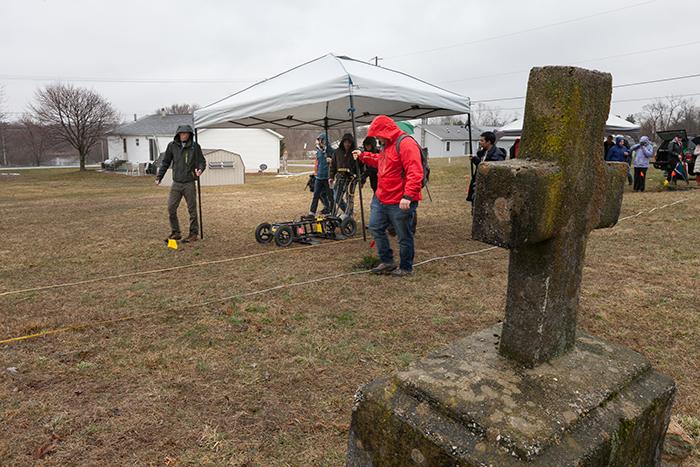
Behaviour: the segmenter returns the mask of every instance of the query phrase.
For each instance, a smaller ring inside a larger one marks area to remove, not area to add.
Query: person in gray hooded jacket
[[[199,233],[199,226],[197,214],[197,202],[195,180],[202,174],[206,167],[206,161],[199,145],[194,141],[192,127],[188,125],[181,125],[177,129],[174,139],[168,145],[156,178],[156,184],[160,184],[168,169],[172,164],[172,176],[173,180],[168,201],[168,208],[171,233],[168,238],[178,240],[182,238],[177,214],[177,210],[182,198],[186,200],[190,219],[189,236],[182,241],[187,242],[197,241]]]

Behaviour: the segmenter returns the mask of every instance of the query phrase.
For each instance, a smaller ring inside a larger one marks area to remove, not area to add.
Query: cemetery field
[[[0,345],[0,464],[5,465],[196,465],[343,465],[354,392],[362,384],[402,368],[431,350],[499,321],[504,315],[508,252],[471,240],[470,208],[464,200],[468,168],[466,159],[432,160],[432,202],[424,201],[419,208],[416,261],[469,253],[417,265],[415,276],[403,280],[360,273],[363,258],[372,252],[359,233],[351,240],[285,248],[256,244],[252,233],[259,222],[291,219],[305,213],[312,195],[303,189],[307,177],[246,176],[246,185],[203,188],[204,240],[169,251],[162,242],[169,232],[166,208],[168,188],[154,186],[152,179],[74,170],[26,170],[18,176],[0,176],[0,340],[51,331],[56,333]],[[698,236],[700,232],[700,190],[661,191],[659,170],[650,169],[646,193],[633,193],[627,186],[619,225],[592,233],[588,244],[579,318],[583,330],[643,353],[656,369],[673,377],[679,386],[673,411],[689,424],[700,418],[700,319]],[[179,216],[185,234],[187,221],[183,200]],[[142,274],[130,274],[186,265],[193,267]],[[24,290],[76,282],[81,284],[35,290]]]

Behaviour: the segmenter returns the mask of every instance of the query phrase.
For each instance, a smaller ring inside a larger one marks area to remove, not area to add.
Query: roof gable
[[[162,115],[158,114],[140,118],[136,121],[121,125],[110,132],[111,135],[128,136],[174,136],[178,126],[183,125],[188,125],[193,126],[193,121],[192,114],[181,114],[160,116]]]

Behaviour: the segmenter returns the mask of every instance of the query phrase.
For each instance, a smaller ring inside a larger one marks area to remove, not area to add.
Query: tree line
[[[0,164],[5,166],[12,165],[44,165],[49,157],[72,156],[77,152],[81,171],[90,162],[99,162],[106,157],[105,139],[107,132],[120,123],[120,117],[109,101],[93,90],[63,83],[49,85],[36,91],[34,98],[27,111],[22,117],[9,123],[5,108],[5,91],[0,85]],[[656,131],[685,129],[690,136],[700,135],[700,109],[691,98],[669,96],[644,105],[640,112],[626,116],[628,120],[641,126],[641,134],[657,140]],[[285,136],[284,145],[289,150],[290,158],[304,157],[305,151],[313,150],[313,145],[320,130],[292,130],[279,132]],[[498,128],[517,118],[514,114],[505,114],[501,111],[478,104],[473,108],[472,119],[475,126],[488,129]],[[178,103],[153,111],[169,114],[190,114],[199,107],[195,104]],[[465,125],[466,118],[459,117],[442,117],[430,123]],[[344,129],[331,130],[331,138],[339,139]]]

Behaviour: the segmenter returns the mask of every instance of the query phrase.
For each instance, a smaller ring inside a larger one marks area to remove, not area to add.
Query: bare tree
[[[495,108],[488,107],[481,103],[477,103],[472,109],[473,120],[475,125],[480,128],[485,129],[499,128],[517,119],[517,115],[506,113],[497,107]]]
[[[50,137],[50,129],[39,123],[30,115],[25,114],[20,121],[24,131],[28,145],[31,150],[32,160],[37,167],[40,166],[43,161],[46,151],[49,145]]]
[[[156,113],[159,113],[164,111],[166,115],[181,115],[192,114],[196,110],[201,107],[197,104],[177,103],[157,110]]]
[[[35,118],[38,122],[55,130],[60,138],[67,142],[79,152],[80,158],[80,170],[84,172],[86,158],[91,148],[98,143],[112,124],[118,120],[118,115],[109,102],[92,90],[78,87],[68,84],[54,84],[38,91],[35,97],[36,103],[30,106]]]
[[[695,105],[692,99],[671,96],[664,99],[659,99],[644,106],[638,116],[641,127],[642,134],[654,135],[659,131],[678,129],[685,129],[690,134],[696,134],[700,128],[700,110]]]

